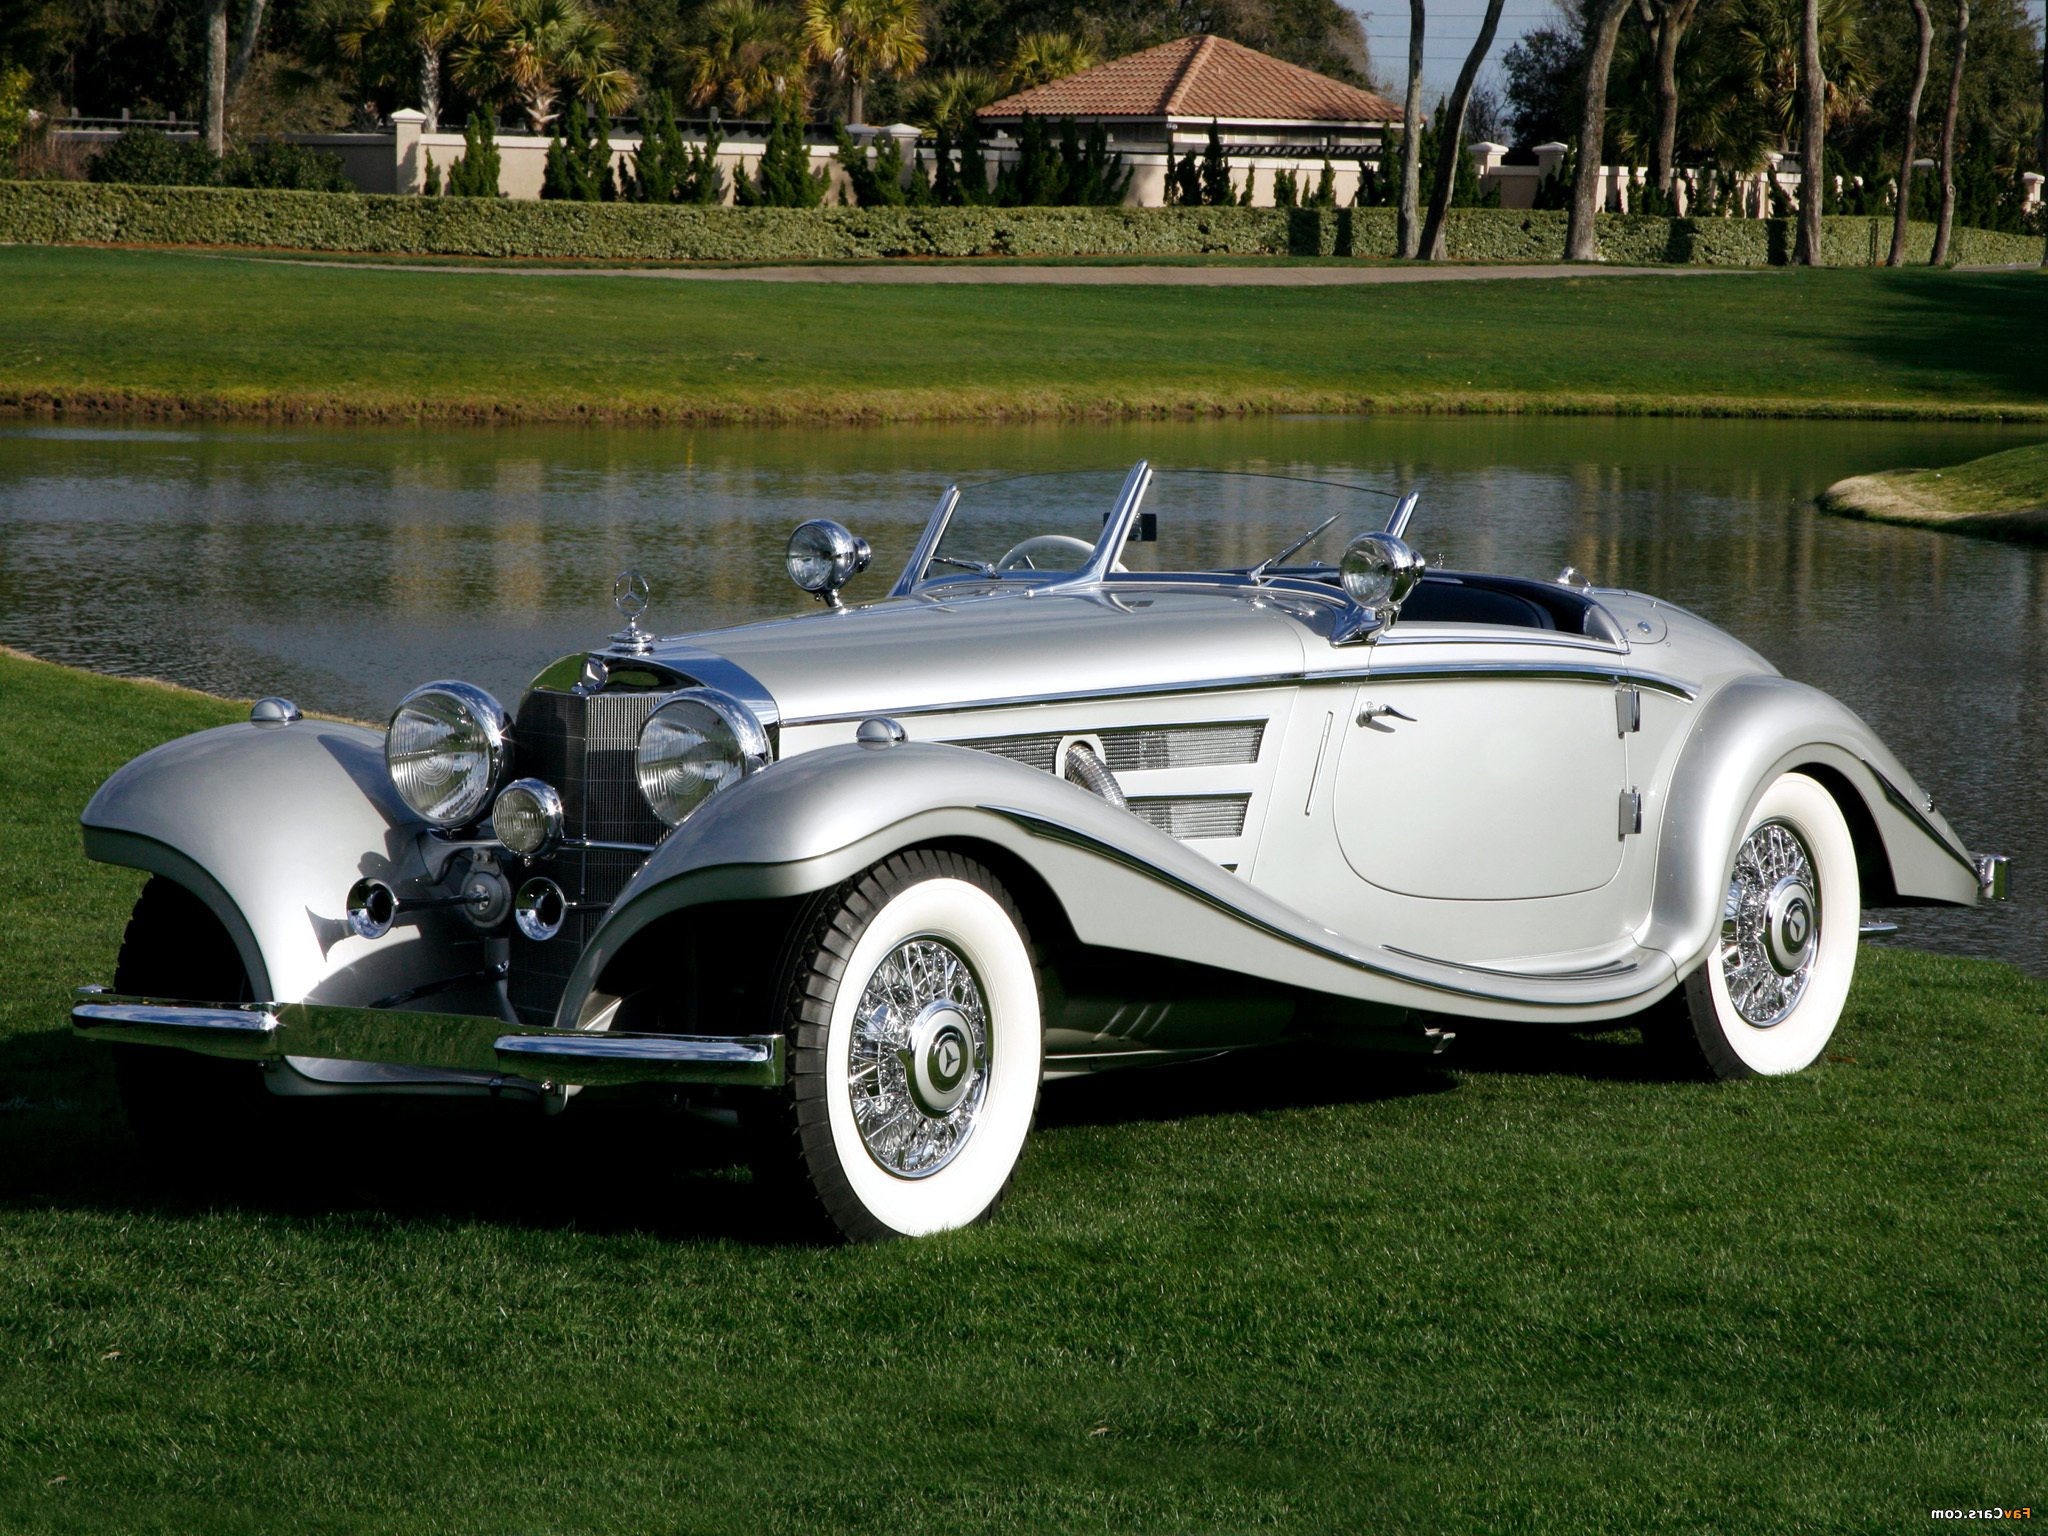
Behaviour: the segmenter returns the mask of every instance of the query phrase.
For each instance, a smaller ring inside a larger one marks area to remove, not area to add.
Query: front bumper
[[[586,1087],[647,1083],[776,1087],[785,1081],[784,1039],[779,1035],[719,1036],[654,1035],[512,1027],[495,1018],[292,1003],[196,1003],[117,995],[89,986],[74,993],[73,1028],[78,1037],[105,1043],[170,1047],[233,1060],[271,1063],[288,1057],[395,1064],[430,1069],[491,1073]]]

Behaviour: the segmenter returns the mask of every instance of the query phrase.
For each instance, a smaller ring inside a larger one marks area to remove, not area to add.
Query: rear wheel
[[[1023,918],[1004,888],[984,866],[949,851],[918,849],[892,856],[810,903],[799,918],[785,967],[789,1070],[777,1147],[786,1171],[798,1175],[837,1234],[859,1242],[922,1234],[973,1224],[989,1217],[1010,1183],[1034,1118],[1044,1055],[1040,986]]]
[[[1819,1057],[1837,1025],[1853,976],[1858,940],[1860,889],[1853,840],[1840,810],[1829,792],[1809,776],[1788,772],[1773,782],[1763,795],[1732,855],[1715,947],[1646,1030],[1686,1073],[1726,1078],[1796,1073]]]
[[[260,1066],[160,1047],[120,1046],[112,1050],[116,1083],[130,1125],[139,1142],[152,1154],[183,1159],[201,1158],[242,1145],[259,1117],[271,1108]],[[233,941],[219,920],[188,890],[162,877],[153,877],[144,887],[129,921],[116,965],[114,989],[117,993],[166,1000],[213,1002],[250,1000],[249,980]]]

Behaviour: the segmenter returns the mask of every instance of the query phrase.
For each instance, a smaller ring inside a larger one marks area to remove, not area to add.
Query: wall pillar
[[[420,149],[420,141],[426,120],[425,113],[407,107],[390,114],[394,132],[394,191],[400,195],[418,195],[424,191],[426,178],[425,158]]]

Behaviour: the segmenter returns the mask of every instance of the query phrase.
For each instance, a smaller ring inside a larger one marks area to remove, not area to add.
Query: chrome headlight
[[[639,785],[651,809],[668,826],[678,825],[716,791],[767,765],[770,745],[761,723],[743,704],[720,692],[698,689],[676,695],[650,715],[640,735],[636,762]]]
[[[472,821],[488,805],[504,774],[510,755],[510,726],[504,711],[490,693],[466,683],[445,681],[429,684],[409,694],[393,713],[386,741],[386,760],[392,783],[407,806],[424,819],[444,828]]]
[[[556,789],[537,779],[525,778],[512,782],[498,797],[492,811],[491,825],[493,834],[510,852],[529,858],[548,851],[561,837],[564,818],[563,802]]]

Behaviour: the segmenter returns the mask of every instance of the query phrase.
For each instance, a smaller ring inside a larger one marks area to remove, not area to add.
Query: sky
[[[1424,70],[1427,103],[1449,92],[1483,18],[1486,0],[1430,0],[1427,16]],[[1408,0],[1377,0],[1373,7],[1356,6],[1367,34],[1376,75],[1399,98],[1405,87],[1409,21]],[[1549,23],[1557,13],[1552,0],[1506,0],[1493,47],[1479,78],[1498,87],[1505,83],[1498,63],[1507,50],[1523,33]],[[2039,24],[2043,14],[2044,0],[2028,0],[2027,11]]]

